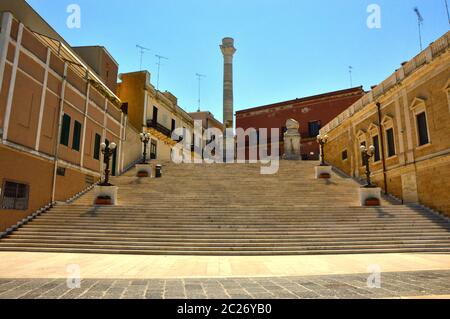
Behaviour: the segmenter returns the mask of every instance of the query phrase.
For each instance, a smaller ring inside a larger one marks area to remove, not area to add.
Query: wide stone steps
[[[150,242],[141,242],[99,241],[95,240],[91,241],[77,240],[62,240],[57,243],[47,240],[40,240],[39,245],[29,240],[11,239],[4,246],[29,247],[37,247],[56,248],[60,247],[75,248],[101,249],[105,247],[113,249],[118,249],[130,251],[137,250],[162,250],[166,249],[177,250],[201,250],[205,251],[224,250],[234,250],[245,251],[258,249],[268,251],[281,250],[318,250],[325,249],[332,250],[361,249],[378,248],[383,249],[406,248],[447,248],[450,253],[449,246],[450,240],[436,240],[404,241],[392,242],[388,243],[384,242],[369,241],[363,242],[342,242],[328,243],[324,242],[312,243],[301,243],[303,244],[285,242],[279,243],[223,243],[175,242],[156,243]]]
[[[203,242],[254,242],[258,243],[271,242],[275,239],[279,242],[294,242],[300,239],[305,242],[335,242],[337,238],[350,242],[360,242],[369,238],[375,242],[392,241],[411,241],[418,240],[416,236],[404,234],[367,235],[362,239],[353,235],[345,235],[334,234],[333,236],[327,235],[269,235],[255,235],[243,234],[238,237],[234,234],[226,235],[219,234],[213,237],[209,235],[203,235],[177,234],[173,235],[167,234],[152,235],[148,234],[127,234],[127,236],[122,236],[105,233],[74,232],[66,233],[61,232],[55,233],[49,232],[44,235],[39,232],[25,232],[20,235],[12,235],[8,238],[17,240],[28,239],[63,240],[71,239],[80,240],[93,240],[122,241],[163,242],[176,242],[180,241]],[[450,239],[450,235],[444,235],[438,232],[434,236],[432,232],[421,235],[420,239],[427,240],[445,240]]]
[[[259,238],[266,236],[275,238],[292,236],[309,237],[333,237],[337,238],[341,237],[350,236],[356,238],[374,237],[377,235],[383,238],[382,233],[386,238],[398,235],[416,235],[417,239],[423,236],[433,235],[442,235],[443,231],[442,227],[427,228],[408,230],[404,230],[404,227],[399,229],[388,229],[378,228],[383,231],[374,235],[374,229],[339,229],[332,232],[328,231],[319,234],[316,230],[302,230],[304,231],[282,229],[274,230],[263,230],[233,229],[229,228],[219,229],[209,229],[205,230],[199,229],[154,229],[150,230],[111,228],[91,228],[85,227],[82,232],[94,234],[107,233],[110,235],[122,235],[123,237],[134,236],[170,236],[177,237],[186,236],[194,238],[198,236],[205,236],[208,238],[220,238],[224,236],[235,238],[253,237],[255,236]],[[35,227],[24,229],[22,233],[40,233],[44,232],[65,235],[63,234],[77,233],[79,230],[73,228],[51,227]]]
[[[406,220],[392,221],[388,224],[381,221],[340,221],[339,225],[334,224],[337,221],[317,221],[313,220],[307,221],[264,221],[247,221],[239,223],[223,220],[198,221],[194,220],[189,221],[183,220],[162,220],[158,221],[152,220],[147,221],[135,220],[111,220],[104,223],[108,226],[118,226],[122,227],[133,226],[138,226],[142,228],[153,227],[165,227],[169,228],[174,227],[213,227],[224,228],[228,227],[243,228],[286,228],[290,227],[301,228],[311,228],[358,227],[373,227],[382,226],[387,227],[394,226],[427,226],[446,225],[445,222],[429,221],[410,221]],[[86,225],[87,226],[93,223],[86,219],[74,219],[69,222],[57,220],[37,220],[32,224],[36,226],[41,225],[69,225],[73,227]]]
[[[228,255],[309,255],[332,254],[353,254],[376,253],[446,253],[450,252],[447,244],[439,246],[433,244],[425,245],[369,245],[365,247],[344,246],[340,245],[325,247],[281,247],[281,246],[269,248],[257,247],[209,247],[209,249],[200,249],[196,247],[181,246],[175,247],[160,247],[162,246],[140,248],[136,247],[135,249],[129,246],[123,247],[119,246],[103,245],[92,246],[79,244],[73,245],[69,245],[65,244],[49,246],[40,246],[36,247],[29,244],[23,244],[11,243],[11,245],[6,244],[1,246],[3,251],[49,252],[81,253],[108,254],[132,254],[175,255],[211,255],[215,256]]]
[[[254,164],[216,165],[182,165],[166,164],[163,168],[163,179],[140,179],[135,177],[136,172],[132,170],[120,177],[112,177],[112,183],[119,186],[119,206],[97,207],[92,206],[94,196],[91,191],[69,205],[58,205],[0,241],[0,250],[7,251],[91,253],[206,255],[274,255],[421,252],[440,253],[450,253],[450,222],[418,206],[394,205],[386,199],[382,200],[383,207],[358,207],[358,184],[350,179],[334,174],[330,181],[314,180],[313,175],[315,163],[307,162],[282,162],[277,175],[259,175],[259,165]]]
[[[50,248],[46,247],[27,247],[14,246],[10,247],[0,247],[1,251],[43,252],[54,253],[76,253],[80,254],[84,253],[97,254],[121,254],[144,255],[194,255],[203,256],[207,255],[216,256],[233,256],[238,255],[255,256],[278,255],[318,255],[341,254],[363,254],[402,253],[448,253],[450,249],[437,247],[431,248],[424,247],[416,248],[403,247],[402,249],[396,248],[376,248],[372,247],[368,249],[346,249],[334,250],[330,249],[316,250],[275,250],[271,251],[265,250],[248,250],[244,251],[230,250],[223,249],[214,251],[190,250],[137,250],[115,249],[109,249],[103,248],[99,249],[83,248],[79,247],[75,248],[65,247]]]

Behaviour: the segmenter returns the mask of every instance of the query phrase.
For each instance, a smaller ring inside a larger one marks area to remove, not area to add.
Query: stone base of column
[[[153,177],[153,165],[151,164],[136,164],[137,177],[146,177],[150,178]]]
[[[360,205],[363,206],[380,206],[381,204],[381,188],[377,187],[370,188],[362,187],[359,189]]]
[[[96,185],[93,190],[94,194],[94,201],[93,205],[117,205],[117,201],[118,187],[116,186],[104,186]]]
[[[331,166],[316,166],[315,169],[315,178],[318,179],[327,179],[331,178],[332,168]]]

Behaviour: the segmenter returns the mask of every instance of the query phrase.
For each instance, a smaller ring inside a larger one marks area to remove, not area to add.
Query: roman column
[[[225,128],[233,128],[234,123],[233,118],[233,56],[236,51],[234,47],[234,38],[224,38],[220,47],[224,58],[224,76],[223,99],[223,119]]]
[[[234,39],[227,37],[222,40],[222,45],[220,46],[224,59],[224,76],[223,99],[223,121],[225,130],[234,128],[234,124],[233,103],[233,56],[236,51],[234,44]],[[227,149],[234,145],[234,134],[230,136],[225,135],[224,143],[223,147],[225,158],[227,162],[234,159],[234,154],[228,154]]]

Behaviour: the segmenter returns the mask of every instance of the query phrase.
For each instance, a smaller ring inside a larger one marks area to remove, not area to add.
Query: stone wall
[[[389,193],[404,200],[405,203],[419,202],[434,209],[450,215],[450,198],[446,186],[450,181],[450,108],[450,54],[449,50],[435,49],[436,43],[448,45],[448,33],[414,59],[425,56],[427,62],[420,65],[415,61],[416,70],[405,69],[412,63],[410,61],[394,73],[396,83],[388,89],[383,87],[380,94],[380,86],[384,86],[386,81],[379,85],[322,129],[320,133],[329,135],[329,141],[325,148],[325,156],[327,162],[356,178],[365,178],[365,172],[359,148],[363,141],[369,146],[374,144],[374,137],[378,135],[380,154],[380,159],[375,162],[373,158],[370,165],[373,181]],[[424,145],[419,144],[417,115],[425,112],[429,142]],[[388,157],[387,129],[393,129],[395,155]],[[343,151],[347,151],[347,160],[342,157]]]
[[[142,143],[140,139],[139,132],[138,130],[128,123],[126,128],[125,139],[123,143],[123,157],[122,170],[125,169],[142,157],[143,150],[142,147]]]

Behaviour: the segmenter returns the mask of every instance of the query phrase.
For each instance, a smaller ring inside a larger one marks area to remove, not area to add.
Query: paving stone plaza
[[[212,305],[223,300],[237,306],[235,300],[266,300],[270,306],[280,299],[296,308],[290,299],[341,299],[389,299],[450,299],[450,70],[450,16],[447,1],[419,1],[422,9],[385,1],[382,6],[359,0],[337,4],[326,0],[309,1],[249,0],[244,1],[180,0],[167,5],[164,0],[136,0],[129,3],[102,0],[53,5],[52,0],[0,0],[0,300],[48,300],[127,299],[152,300],[153,304],[187,303],[207,299]],[[420,45],[410,44],[417,25]],[[198,309],[185,307],[178,313],[189,314]],[[410,14],[397,15],[401,7]]]
[[[424,271],[420,272],[399,272],[382,274],[380,288],[367,286],[367,274],[290,277],[248,278],[206,279],[154,279],[150,280],[100,279],[86,279],[81,281],[81,288],[67,288],[67,281],[63,279],[0,279],[0,299],[16,298],[22,299],[158,299],[284,299],[325,298],[329,299],[403,298],[446,297],[450,296],[450,271]]]

